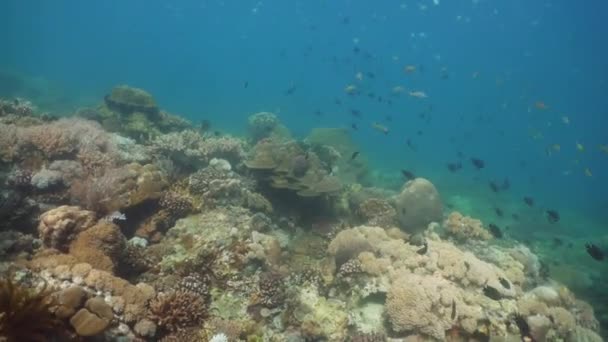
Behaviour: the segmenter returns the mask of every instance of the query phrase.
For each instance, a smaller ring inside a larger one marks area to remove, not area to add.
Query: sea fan
[[[18,284],[13,283],[10,276],[0,280],[0,337],[6,339],[3,341],[12,342],[39,342],[48,341],[54,337],[60,338],[67,336],[67,331],[62,321],[49,311],[51,305],[50,294],[46,287],[38,291]]]

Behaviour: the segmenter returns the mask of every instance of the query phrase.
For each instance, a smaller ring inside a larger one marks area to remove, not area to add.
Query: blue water
[[[477,217],[500,205],[529,217],[530,223],[544,222],[541,208],[554,208],[563,215],[558,229],[576,236],[607,234],[608,155],[599,151],[598,144],[608,144],[608,97],[608,50],[604,41],[608,30],[603,17],[608,4],[599,0],[581,2],[512,0],[508,1],[426,1],[296,1],[274,0],[252,1],[153,1],[5,0],[0,3],[0,69],[46,80],[62,91],[60,112],[99,102],[113,85],[124,83],[149,90],[163,108],[196,121],[208,118],[217,129],[237,134],[245,134],[247,116],[258,111],[274,111],[296,136],[303,137],[314,127],[349,127],[356,121],[360,129],[352,134],[374,169],[397,176],[402,167],[434,181],[447,199],[456,194],[474,198]],[[506,194],[492,194],[486,182],[509,177],[512,187]],[[390,95],[395,85],[429,94],[427,99]],[[457,160],[457,151],[465,154],[463,171],[449,174],[444,164]],[[537,210],[523,210],[520,197],[532,195],[539,204]],[[485,160],[487,168],[476,172],[467,160],[471,155]],[[344,94],[345,86],[355,83],[362,93],[353,97]],[[391,130],[387,136],[371,128],[371,122],[380,122]],[[545,153],[549,145],[560,144],[561,152]],[[406,65],[415,65],[418,71],[407,75],[403,70]],[[361,120],[350,115],[350,109],[360,110]],[[534,103],[543,101],[549,109],[539,110]],[[367,96],[370,92],[383,98],[382,103]],[[406,146],[407,138],[417,147],[414,151]],[[585,152],[577,151],[576,142],[584,145]],[[534,133],[542,134],[543,139],[533,140]],[[584,175],[585,167],[592,171],[592,177]],[[431,121],[418,117],[424,111]],[[562,116],[568,116],[570,124],[563,123]],[[285,95],[288,88],[296,90],[290,95]],[[361,71],[362,81],[354,76]]]

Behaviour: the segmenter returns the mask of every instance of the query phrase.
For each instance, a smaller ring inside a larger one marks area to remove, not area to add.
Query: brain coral
[[[402,229],[409,233],[415,234],[424,231],[431,222],[439,222],[442,218],[443,206],[438,192],[434,185],[428,180],[421,178],[417,178],[406,183],[402,191],[394,198],[397,212],[397,218]]]
[[[40,238],[45,246],[58,249],[59,250],[66,251],[69,243],[81,232],[93,226],[97,222],[95,212],[84,210],[76,206],[61,206],[48,211],[41,215],[38,229]]]

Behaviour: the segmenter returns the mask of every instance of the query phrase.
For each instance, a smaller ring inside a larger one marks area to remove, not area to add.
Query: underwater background
[[[593,299],[589,291],[605,292],[608,266],[589,257],[583,245],[591,242],[608,249],[608,133],[608,48],[605,43],[607,2],[596,0],[582,2],[562,1],[427,0],[409,1],[284,1],[274,0],[252,1],[147,1],[7,0],[0,2],[0,98],[22,97],[33,101],[41,110],[65,117],[80,107],[94,105],[118,83],[149,90],[159,105],[195,123],[209,122],[212,130],[237,136],[247,134],[247,119],[253,112],[273,112],[295,137],[303,138],[315,127],[346,127],[362,154],[366,156],[371,173],[367,185],[398,191],[403,183],[403,170],[428,179],[438,188],[446,206],[501,227],[507,235],[528,245],[550,268],[552,276],[569,285],[579,297]],[[547,219],[547,211],[559,213],[558,223]],[[506,179],[509,185],[494,192],[490,184],[504,184]],[[604,325],[608,318],[607,311],[597,316]],[[484,168],[475,167],[471,159],[484,161]],[[463,166],[455,171],[446,166],[460,162]],[[525,204],[524,197],[533,199],[534,205]]]

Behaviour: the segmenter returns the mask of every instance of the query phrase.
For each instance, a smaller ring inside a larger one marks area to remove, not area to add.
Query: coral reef
[[[361,341],[411,340],[488,341],[519,340],[524,332],[539,341],[600,341],[600,325],[592,307],[548,275],[532,244],[529,248],[509,238],[493,240],[480,221],[452,211],[444,220],[442,202],[436,187],[421,177],[407,182],[399,192],[372,187],[381,176],[368,173],[365,159],[345,129],[316,129],[303,141],[293,140],[274,114],[265,112],[250,116],[248,140],[208,132],[208,125],[198,128],[161,110],[151,95],[140,89],[121,86],[114,88],[98,108],[78,110],[76,119],[41,117],[27,101],[0,101],[0,179],[6,186],[0,193],[0,269],[18,269],[14,276],[0,279],[0,332],[13,340],[32,340],[65,334],[70,340],[123,341]]]

